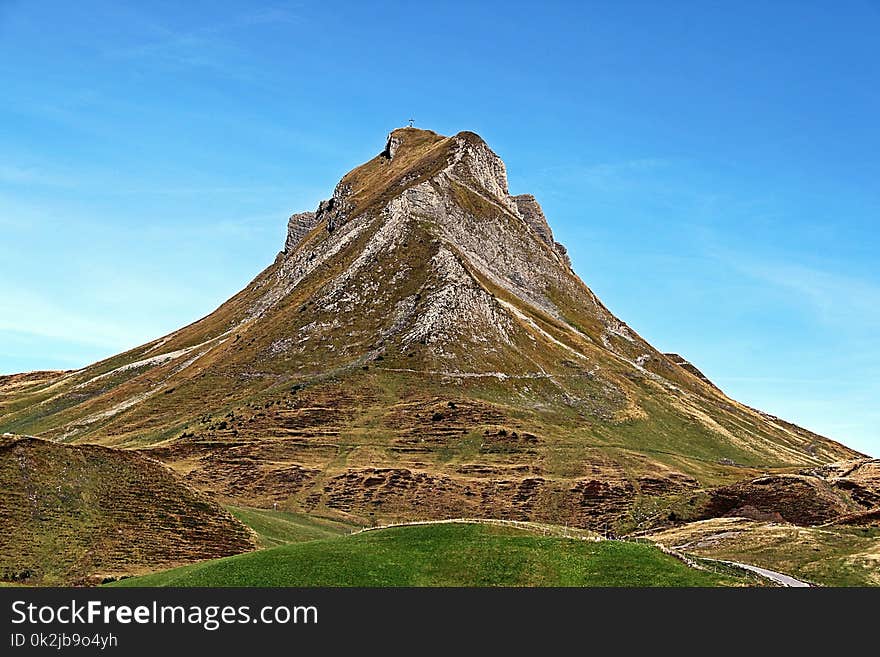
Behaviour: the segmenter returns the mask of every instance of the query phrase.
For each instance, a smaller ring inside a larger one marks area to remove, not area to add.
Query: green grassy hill
[[[476,524],[451,523],[388,528],[340,537],[293,544],[212,561],[116,582],[113,586],[266,586],[365,586],[369,587],[412,586],[734,586],[755,581],[693,569],[650,545],[610,541],[594,541],[542,535],[514,528]]]
[[[226,507],[234,517],[257,533],[260,547],[269,548],[291,543],[302,542],[335,537],[343,534],[347,534],[360,527],[338,521],[301,514],[246,507]]]

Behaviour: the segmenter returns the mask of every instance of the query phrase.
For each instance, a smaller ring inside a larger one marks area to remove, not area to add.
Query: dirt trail
[[[713,560],[726,564],[738,567],[758,574],[785,587],[811,587],[812,585],[785,574],[748,564],[733,561],[719,560]]]

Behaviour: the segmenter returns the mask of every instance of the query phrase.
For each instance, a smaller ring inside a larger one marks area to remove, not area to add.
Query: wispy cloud
[[[206,69],[225,77],[255,81],[262,77],[262,68],[247,64],[247,51],[238,45],[236,36],[241,32],[254,27],[295,24],[300,22],[299,14],[292,7],[279,5],[260,8],[238,14],[214,23],[204,23],[193,29],[182,29],[142,17],[141,23],[149,34],[141,43],[106,49],[103,53],[109,58],[135,60],[179,68]]]
[[[625,161],[593,164],[582,167],[576,167],[570,171],[570,176],[581,182],[604,191],[617,191],[637,185],[644,185],[646,177],[653,177],[658,173],[671,167],[673,162],[669,160],[660,158],[642,158]]]
[[[49,171],[39,167],[29,166],[21,166],[0,164],[0,184],[14,185],[43,186],[66,188],[74,188],[78,186],[80,181],[72,175]]]
[[[43,297],[34,292],[20,289],[5,289],[0,298],[0,331],[64,340],[106,348],[122,348],[131,345],[132,337],[143,332],[116,323],[109,317],[93,318],[74,312],[58,303]]]
[[[736,263],[736,267],[744,273],[790,293],[793,299],[809,306],[822,321],[855,327],[859,325],[876,327],[880,326],[880,285],[873,281],[799,264],[780,262],[741,262]]]
[[[689,217],[691,223],[699,223],[715,215],[719,207],[725,206],[731,201],[707,173],[707,166],[678,156],[647,156],[613,161],[587,163],[569,162],[561,165],[544,168],[533,183],[543,192],[556,196],[582,195],[589,194],[591,202],[618,208],[622,202],[628,208],[641,208],[642,212],[673,211],[680,217]]]
[[[609,162],[579,163],[573,162],[545,167],[539,173],[541,179],[554,185],[561,185],[567,188],[579,188],[586,185],[597,191],[608,192],[627,190],[637,187],[641,189],[648,187],[656,187],[658,177],[672,170],[676,164],[675,160],[659,157],[645,157]]]
[[[719,382],[732,382],[780,384],[795,384],[799,385],[814,384],[827,384],[830,380],[827,376],[823,377],[809,378],[777,376],[723,376],[715,378]]]
[[[237,20],[232,23],[233,26],[240,25],[286,24],[296,24],[302,22],[301,13],[293,9],[293,7],[284,5],[262,7],[239,16]]]
[[[110,190],[111,193],[127,195],[131,194],[148,196],[152,195],[169,196],[184,196],[223,195],[261,195],[276,194],[287,190],[288,186],[280,185],[209,185],[201,186],[197,185],[185,186],[129,186],[118,189]]]

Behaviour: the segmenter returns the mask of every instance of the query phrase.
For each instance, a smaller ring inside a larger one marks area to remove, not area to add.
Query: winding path
[[[722,560],[712,560],[715,561],[750,571],[779,584],[784,587],[811,587],[812,585],[806,582],[797,579],[788,575],[749,564],[732,561]]]

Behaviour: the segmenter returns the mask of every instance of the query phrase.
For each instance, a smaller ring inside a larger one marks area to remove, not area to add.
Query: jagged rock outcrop
[[[529,194],[523,194],[512,197],[521,215],[529,226],[545,244],[552,246],[555,242],[552,232],[541,207],[533,195]]]
[[[352,206],[348,199],[351,193],[351,185],[341,184],[336,187],[331,198],[320,202],[315,214],[315,223],[325,223],[328,232],[332,232],[346,221],[351,210]]]
[[[304,212],[294,214],[289,218],[288,223],[287,236],[284,248],[284,253],[290,253],[298,246],[303,239],[318,223],[318,214],[315,212]]]
[[[532,194],[523,194],[512,197],[521,216],[543,242],[557,251],[566,266],[571,267],[571,262],[566,249],[561,243],[555,241],[553,234],[540,205]]]
[[[393,159],[396,152],[402,140],[392,132],[388,136],[385,148],[381,154],[391,160]]]
[[[700,370],[690,362],[679,354],[673,353],[665,353],[664,355],[673,363],[689,372],[708,385],[718,389],[716,385]]]

